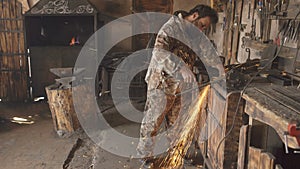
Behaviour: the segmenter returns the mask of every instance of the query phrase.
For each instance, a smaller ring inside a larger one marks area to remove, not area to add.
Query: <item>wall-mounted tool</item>
[[[297,42],[298,35],[299,33],[300,25],[300,21],[298,21],[295,25],[295,29],[293,35],[292,36],[292,40],[293,42]]]
[[[245,50],[248,54],[248,56],[246,62],[250,62],[251,61],[250,56],[251,58],[250,48],[246,48]]]
[[[297,42],[298,38],[297,40],[298,36],[300,27],[300,21],[292,20],[288,20],[286,24],[285,22],[282,27],[282,29],[285,29],[282,32],[282,38],[287,38],[288,41]],[[281,32],[281,29],[280,30]]]
[[[251,15],[251,3],[249,3],[248,6],[248,19],[250,19]]]
[[[251,30],[249,34],[246,33],[246,36],[250,36],[250,38],[254,40],[256,35],[256,30],[255,32],[256,26],[256,19],[253,19],[252,21]]]
[[[259,36],[261,38],[263,38],[263,34],[264,26],[266,20],[265,16],[264,12],[265,14],[265,10],[264,5],[262,0],[259,0],[257,6],[257,10],[259,18],[259,22],[260,20],[259,25],[260,25]]]

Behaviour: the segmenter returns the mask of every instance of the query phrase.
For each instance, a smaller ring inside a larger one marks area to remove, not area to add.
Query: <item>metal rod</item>
[[[225,77],[220,77],[212,81],[210,81],[208,82],[200,85],[196,87],[189,89],[186,90],[180,93],[176,94],[175,95],[175,96],[179,96],[186,93],[190,92],[197,89],[200,89],[208,85],[213,84],[225,79]]]
[[[293,73],[285,71],[282,71],[283,76],[285,74],[286,74],[294,76],[300,78],[300,75]]]
[[[286,131],[284,134],[285,150],[285,153],[288,154],[289,153],[288,146],[288,138],[287,137],[288,133]]]

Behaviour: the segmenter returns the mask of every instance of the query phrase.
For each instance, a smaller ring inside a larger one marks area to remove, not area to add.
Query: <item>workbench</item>
[[[266,124],[274,128],[279,136],[284,143],[285,139],[284,136],[288,129],[288,125],[292,123],[300,124],[300,90],[295,87],[291,86],[279,86],[271,84],[248,88],[243,95],[243,98],[246,100],[245,111],[250,117],[250,124],[252,118]],[[288,135],[288,146],[291,148],[299,148],[296,138]]]
[[[261,166],[266,164],[266,162],[260,162],[261,157],[266,157],[269,161],[268,165],[274,168],[276,159],[282,157],[276,157],[278,154],[278,150],[282,150],[282,154],[286,154],[290,155],[289,158],[294,154],[295,150],[299,150],[300,147],[296,137],[290,135],[288,128],[290,124],[300,124],[300,90],[295,86],[282,86],[271,84],[258,84],[260,85],[255,85],[246,89],[242,96],[245,102],[245,106],[244,113],[248,115],[250,121],[240,129],[238,169],[247,167],[254,168],[266,168]]]

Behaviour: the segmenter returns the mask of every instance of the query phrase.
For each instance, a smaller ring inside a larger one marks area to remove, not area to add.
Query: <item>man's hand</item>
[[[195,82],[196,80],[195,76],[191,70],[186,66],[184,66],[179,70],[181,71],[179,71],[184,81],[184,82],[189,83]]]

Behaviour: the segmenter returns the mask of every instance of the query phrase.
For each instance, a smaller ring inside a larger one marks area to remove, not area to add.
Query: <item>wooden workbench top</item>
[[[246,101],[245,111],[248,115],[254,119],[262,122],[274,128],[284,143],[284,134],[288,129],[288,125],[291,123],[296,123],[300,124],[300,90],[295,87],[291,86],[279,86],[271,84],[266,85],[262,85],[248,88],[243,95],[243,97]],[[292,148],[299,148],[296,138],[288,135],[288,146]]]

